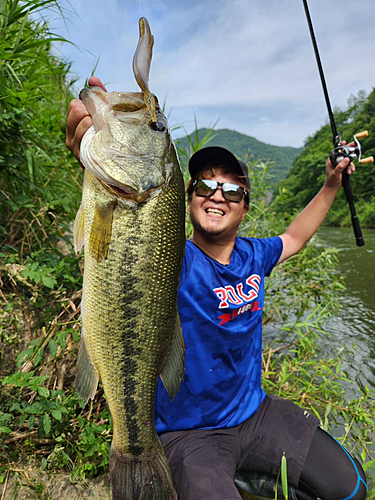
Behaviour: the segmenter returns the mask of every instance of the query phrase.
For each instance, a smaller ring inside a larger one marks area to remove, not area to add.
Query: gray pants
[[[314,435],[319,423],[315,416],[309,414],[293,403],[273,396],[267,396],[256,413],[244,423],[233,428],[178,431],[162,434],[161,439],[169,461],[179,500],[239,500],[241,497],[234,483],[235,471],[250,471],[276,478],[279,471],[283,452],[287,457],[288,483],[296,488]]]

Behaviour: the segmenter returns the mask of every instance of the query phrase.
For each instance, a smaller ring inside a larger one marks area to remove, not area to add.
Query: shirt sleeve
[[[194,257],[194,253],[192,248],[191,246],[192,244],[187,240],[186,242],[182,268],[180,276],[180,280],[179,287],[181,287],[184,282],[187,278],[190,272],[190,271]]]
[[[272,270],[277,263],[280,257],[283,250],[283,243],[282,239],[278,236],[275,237],[263,238],[257,240],[262,247],[265,276],[269,276]]]

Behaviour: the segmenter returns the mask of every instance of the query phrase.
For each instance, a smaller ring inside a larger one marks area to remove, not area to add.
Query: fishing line
[[[139,4],[140,17],[143,17],[142,14],[141,0],[138,0]]]

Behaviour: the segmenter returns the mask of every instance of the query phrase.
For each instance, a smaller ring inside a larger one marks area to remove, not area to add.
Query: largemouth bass
[[[85,168],[82,202],[76,218],[74,229],[76,252],[85,247],[83,292],[81,308],[82,324],[81,344],[78,356],[75,387],[85,401],[94,397],[100,377],[113,421],[113,438],[109,461],[112,496],[113,500],[170,500],[177,499],[164,450],[156,433],[153,415],[156,384],[160,375],[172,399],[178,391],[184,370],[184,344],[177,308],[177,293],[185,243],[185,215],[184,184],[175,149],[169,133],[167,122],[158,105],[157,99],[148,91],[148,77],[153,39],[147,22],[143,17],[140,21],[140,38],[133,65],[136,78],[141,87],[141,93],[105,92],[96,86],[82,89],[80,96],[93,119],[93,126],[86,133],[81,144],[81,160]]]

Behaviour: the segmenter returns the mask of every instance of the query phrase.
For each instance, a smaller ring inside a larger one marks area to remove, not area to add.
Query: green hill
[[[229,129],[220,129],[213,132],[213,139],[209,141],[208,146],[221,146],[228,149],[241,159],[245,161],[250,160],[269,162],[273,164],[269,171],[272,176],[272,183],[275,184],[285,178],[292,165],[294,160],[301,152],[303,148],[283,147],[275,146],[261,142],[254,138]],[[190,143],[186,136],[175,141],[178,148],[190,152]],[[204,137],[207,132],[206,127],[198,130],[200,140]],[[194,142],[195,132],[189,135]],[[184,168],[184,158],[180,158]]]
[[[305,147],[294,163],[286,179],[279,184],[278,191],[282,193],[277,201],[275,208],[280,212],[291,213],[296,210],[301,210],[319,190],[324,183],[325,175],[325,164],[329,153],[332,148],[332,132],[328,123],[306,141]],[[375,156],[375,89],[367,97],[363,91],[359,92],[357,97],[351,97],[348,102],[348,109],[335,114],[335,120],[338,131],[342,139],[351,142],[355,133],[368,129],[369,137],[361,140],[363,157]],[[355,199],[356,210],[363,227],[375,227],[375,163],[361,165],[356,162],[356,172],[351,177],[352,186]],[[347,226],[351,225],[349,210],[343,191],[341,189],[325,221],[326,225]]]

